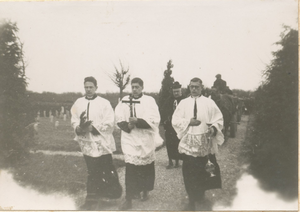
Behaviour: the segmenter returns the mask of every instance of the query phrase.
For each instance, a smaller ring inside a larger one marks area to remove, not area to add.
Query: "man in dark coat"
[[[224,93],[225,93],[227,89],[227,85],[226,81],[225,81],[221,79],[221,75],[219,74],[217,74],[216,77],[217,78],[214,82],[213,87],[217,89],[218,92],[223,94]]]
[[[166,168],[168,169],[173,168],[173,161],[171,160],[175,160],[175,168],[179,167],[179,163],[180,155],[178,151],[178,147],[179,141],[177,134],[173,128],[171,122],[173,113],[179,103],[183,98],[181,89],[181,85],[177,81],[173,83],[172,90],[173,95],[168,98],[165,103],[161,109],[161,117],[162,121],[164,124],[166,143],[167,150],[169,162],[168,166]]]

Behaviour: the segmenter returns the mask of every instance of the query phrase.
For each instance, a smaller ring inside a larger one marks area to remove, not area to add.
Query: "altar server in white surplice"
[[[98,202],[100,198],[106,198],[115,199],[120,197],[122,193],[122,188],[119,182],[118,175],[113,164],[112,158],[112,154],[116,149],[114,138],[112,134],[114,129],[115,122],[114,121],[114,113],[111,105],[109,101],[96,95],[97,85],[97,80],[93,77],[86,77],[84,81],[84,86],[86,94],[84,97],[77,99],[71,109],[72,118],[71,119],[71,123],[75,131],[75,140],[79,143],[86,163],[88,172],[87,187],[87,194],[85,204],[78,209],[82,210],[97,210]]]
[[[131,80],[132,94],[124,97],[117,106],[115,110],[116,122],[121,131],[121,145],[126,165],[125,181],[126,193],[125,201],[120,206],[120,210],[127,210],[132,208],[132,199],[140,198],[143,202],[148,199],[148,192],[154,189],[155,171],[154,163],[155,159],[155,150],[157,142],[162,142],[158,129],[160,118],[158,107],[155,101],[152,97],[142,93],[143,87],[143,81],[139,78],[135,78]],[[142,197],[139,196],[142,191]]]
[[[224,141],[224,137],[221,131],[223,126],[223,117],[221,112],[214,101],[201,95],[202,85],[201,79],[197,78],[193,78],[190,82],[189,88],[191,92],[191,96],[181,101],[174,112],[172,120],[172,124],[180,140],[178,148],[179,152],[183,154],[183,161],[182,168],[185,187],[189,198],[189,204],[182,210],[195,210],[196,202],[203,202],[205,195],[205,190],[216,188],[221,188],[221,179],[219,166],[218,166],[215,155],[218,151],[218,145],[221,145]],[[212,173],[208,172],[206,167],[211,164],[215,168],[211,169]]]

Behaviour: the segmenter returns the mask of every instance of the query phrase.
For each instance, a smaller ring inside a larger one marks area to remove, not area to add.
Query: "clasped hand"
[[[128,125],[129,129],[133,129],[138,120],[136,117],[129,117],[129,121]]]
[[[213,137],[214,136],[214,132],[215,132],[213,128],[211,127],[209,127],[206,132],[207,136],[209,137]]]
[[[80,134],[90,132],[93,130],[93,127],[91,123],[93,123],[92,122],[88,123],[88,125],[86,124],[83,126],[79,126],[81,125],[77,126],[76,131],[76,132]]]
[[[77,128],[78,132],[83,133],[84,132],[85,133],[90,132],[94,129],[93,128],[92,122],[87,122],[89,123],[85,123],[85,124],[80,126],[80,124]]]
[[[194,118],[191,118],[190,123],[189,125],[192,126],[199,126],[201,123],[202,122]]]
[[[78,127],[77,125],[76,131],[79,133],[84,133],[91,132],[93,130],[92,121],[89,120],[88,122],[87,119],[85,115],[86,113],[86,111],[85,111],[81,113],[80,118],[80,122]]]

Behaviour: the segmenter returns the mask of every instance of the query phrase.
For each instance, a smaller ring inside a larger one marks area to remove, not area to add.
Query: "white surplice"
[[[172,119],[172,125],[175,130],[180,141],[178,149],[180,153],[183,153],[195,157],[202,157],[208,154],[214,154],[218,152],[218,148],[217,145],[221,145],[224,141],[224,137],[221,131],[223,127],[223,117],[221,112],[213,100],[202,96],[196,98],[192,97],[187,98],[182,100],[181,101],[174,112]],[[201,124],[198,126],[189,126],[190,119],[194,117],[194,109],[195,99],[197,104],[197,120],[201,121]],[[216,136],[210,138],[210,143],[206,135],[209,126],[214,126],[217,130]]]
[[[121,132],[121,145],[124,156],[125,162],[136,165],[144,165],[151,164],[155,159],[155,149],[158,143],[162,143],[162,139],[159,134],[159,128],[160,116],[159,112],[158,107],[153,97],[146,95],[141,95],[143,96],[137,99],[132,99],[135,101],[140,101],[140,103],[133,103],[133,111],[136,115],[136,117],[145,120],[151,128],[145,129],[135,127],[128,133],[124,131]],[[129,103],[122,103],[122,101],[129,101],[129,96],[125,96],[119,103],[115,109],[116,123],[122,122],[124,121],[128,122],[130,115],[130,110]]]
[[[83,153],[84,154],[93,157],[99,157],[107,154],[111,154],[116,151],[116,147],[114,138],[112,134],[114,129],[115,122],[114,121],[114,112],[111,105],[109,101],[101,97],[97,96],[95,99],[89,100],[84,97],[77,99],[71,108],[71,112],[72,116],[71,121],[72,126],[75,130],[80,123],[80,116],[82,112],[86,111],[86,116],[88,116],[96,130],[101,134],[99,135],[94,135],[90,132],[83,135],[76,135],[74,140],[76,140],[79,144]]]

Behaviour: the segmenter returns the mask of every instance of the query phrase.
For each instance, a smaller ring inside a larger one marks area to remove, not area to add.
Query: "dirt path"
[[[221,169],[221,172],[223,189],[219,189],[211,190],[206,192],[206,197],[208,201],[216,205],[220,208],[230,205],[230,204],[236,193],[235,183],[245,170],[245,165],[247,162],[246,158],[242,158],[244,153],[248,149],[245,149],[245,139],[248,120],[248,116],[243,116],[237,130],[236,138],[231,138],[224,144],[220,147],[217,159]],[[178,211],[182,210],[185,202],[187,201],[186,196],[186,192],[184,186],[181,167],[170,169],[166,169],[167,161],[167,154],[166,147],[164,147],[158,151],[156,155],[157,158],[155,164],[156,177],[154,190],[150,192],[150,198],[145,203],[138,200],[133,200],[133,208],[130,210],[167,210]],[[108,205],[100,202],[98,209],[101,210],[118,210],[118,205],[124,197],[125,189],[122,198],[113,202]],[[125,188],[125,181],[124,177],[125,173],[125,168],[123,167],[118,170],[121,184]]]

